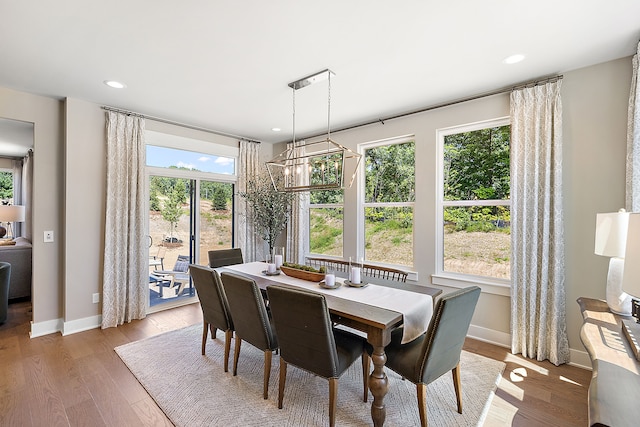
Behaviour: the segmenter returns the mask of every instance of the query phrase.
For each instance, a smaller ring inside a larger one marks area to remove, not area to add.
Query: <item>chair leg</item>
[[[234,361],[233,372],[233,376],[237,376],[237,370],[238,360],[240,352],[241,344],[242,341],[240,337],[236,334],[236,338],[234,352]]]
[[[208,333],[209,325],[205,320],[203,323],[203,330],[201,348],[201,355],[205,355],[206,346],[206,342],[208,337]]]
[[[370,364],[370,358],[368,354],[365,349],[362,355],[363,379],[364,390],[363,397],[363,402],[367,403],[368,399],[369,386]]]
[[[272,356],[272,351],[267,349],[264,353],[264,368],[263,391],[263,399],[268,399],[268,391],[270,376]]]
[[[280,373],[279,378],[278,401],[278,408],[281,409],[283,408],[283,401],[285,385],[286,381],[287,363],[280,357]]]
[[[225,332],[225,339],[224,360],[224,372],[228,372],[228,364],[230,352],[232,335],[233,335],[233,333],[230,329],[226,331]]]
[[[458,413],[462,414],[462,407],[461,392],[460,369],[460,365],[458,362],[458,365],[452,370],[453,380],[456,396],[458,411]]]
[[[335,417],[336,405],[338,390],[338,378],[329,378],[329,407],[330,427],[335,427]]]
[[[416,384],[417,390],[417,396],[421,427],[427,427],[427,416],[426,397],[427,385],[423,383],[419,383],[421,384]]]

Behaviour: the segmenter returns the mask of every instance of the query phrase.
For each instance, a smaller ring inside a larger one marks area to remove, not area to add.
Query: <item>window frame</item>
[[[474,284],[478,285],[485,291],[495,294],[509,296],[512,279],[503,279],[495,277],[483,276],[454,272],[444,270],[444,208],[452,206],[507,206],[512,207],[511,197],[507,200],[444,201],[444,142],[446,136],[496,127],[511,125],[510,117],[506,116],[482,121],[442,128],[436,130],[437,150],[436,204],[435,239],[435,272],[432,276],[432,284],[462,288]]]
[[[366,263],[374,265],[386,266],[403,270],[409,273],[408,279],[416,281],[418,277],[415,271],[416,236],[415,217],[415,200],[412,202],[365,202],[366,192],[365,188],[366,182],[366,165],[365,154],[366,150],[375,148],[412,142],[416,145],[416,138],[414,134],[409,134],[380,140],[361,143],[357,145],[357,151],[362,157],[362,164],[358,171],[357,204],[356,226],[357,228],[356,239],[356,259],[363,259]],[[412,251],[413,257],[411,265],[405,265],[369,260],[365,259],[365,209],[369,207],[411,207],[413,211],[412,238]],[[417,184],[414,180],[414,187],[417,193]],[[416,158],[414,152],[414,168]]]

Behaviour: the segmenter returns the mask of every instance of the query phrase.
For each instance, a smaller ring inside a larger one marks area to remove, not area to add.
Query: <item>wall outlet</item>
[[[95,304],[100,302],[100,294],[98,293],[93,293],[92,297],[94,305]]]
[[[52,231],[44,231],[44,241],[45,243],[50,242],[54,242],[54,231],[50,230]]]

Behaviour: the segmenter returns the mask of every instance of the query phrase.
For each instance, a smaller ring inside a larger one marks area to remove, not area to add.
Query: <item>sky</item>
[[[223,174],[234,174],[234,158],[222,157],[213,155],[169,148],[147,145],[146,154],[146,165],[151,166],[168,168],[172,166],[179,167],[208,172]]]

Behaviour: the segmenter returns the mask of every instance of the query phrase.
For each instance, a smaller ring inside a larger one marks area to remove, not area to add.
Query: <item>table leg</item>
[[[386,409],[384,405],[384,398],[388,390],[388,379],[383,368],[386,362],[386,355],[384,350],[384,346],[374,346],[371,357],[374,367],[373,371],[370,375],[369,384],[370,390],[374,398],[371,408],[371,413],[374,426],[379,427],[383,426],[386,418]]]

